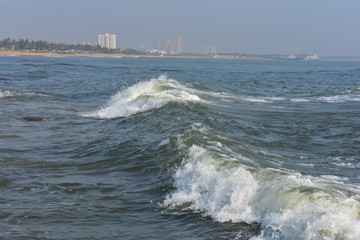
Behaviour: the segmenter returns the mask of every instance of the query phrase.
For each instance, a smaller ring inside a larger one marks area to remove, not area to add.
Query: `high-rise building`
[[[109,49],[116,49],[116,35],[111,35],[107,33],[104,35],[98,35],[98,43],[101,47]]]
[[[177,54],[181,54],[183,51],[183,45],[182,38],[181,36],[177,36],[176,41],[176,52]]]
[[[175,41],[169,40],[165,38],[161,38],[163,39],[159,42],[158,47],[159,50],[165,51],[169,54],[181,54],[183,51],[183,43],[182,38],[181,36],[177,36]]]
[[[159,48],[160,50],[168,52],[169,54],[173,54],[175,51],[175,42],[167,39],[166,38],[162,38],[161,42],[159,44]]]

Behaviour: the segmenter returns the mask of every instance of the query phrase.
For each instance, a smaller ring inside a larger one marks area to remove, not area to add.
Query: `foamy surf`
[[[220,160],[210,147],[192,145],[188,150],[188,155],[181,166],[175,171],[173,185],[175,190],[167,195],[162,205],[171,209],[185,209],[202,213],[220,222],[242,222],[251,223],[258,222],[261,226],[261,234],[251,239],[360,239],[360,190],[331,179],[314,177],[273,169],[256,169],[247,167],[242,164],[224,166],[224,161],[228,152],[224,153]],[[180,142],[179,147],[183,149],[185,145]],[[226,157],[232,161],[233,156]]]
[[[83,114],[83,116],[101,118],[105,119],[108,118],[127,117],[139,113],[160,108],[171,102],[197,102],[202,100],[198,97],[193,89],[187,87],[176,80],[167,78],[164,74],[158,77],[145,82],[140,82],[125,89],[112,96],[110,100],[105,105],[105,106],[95,111]]]

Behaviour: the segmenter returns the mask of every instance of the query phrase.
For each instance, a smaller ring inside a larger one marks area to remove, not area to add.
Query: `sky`
[[[136,48],[138,42],[151,42],[153,48],[157,48],[157,44],[163,37],[174,41],[177,35],[182,36],[184,50],[192,51],[201,49],[205,46],[216,46],[218,52],[227,53],[236,52],[254,54],[290,54],[294,53],[315,54],[322,56],[334,56],[355,55],[360,56],[360,0],[213,0],[0,0],[0,39],[10,38],[15,39],[44,40],[50,42],[75,44],[83,42],[96,42],[98,34],[108,33],[117,35],[118,46],[122,49],[129,48]]]

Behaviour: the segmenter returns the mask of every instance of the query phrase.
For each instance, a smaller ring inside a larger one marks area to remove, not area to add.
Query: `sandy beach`
[[[104,57],[123,58],[121,57],[128,58],[137,58],[141,57],[146,58],[191,58],[202,59],[200,58],[209,59],[215,59],[213,58],[220,59],[267,59],[265,58],[249,57],[243,58],[245,57],[220,56],[213,57],[211,56],[173,56],[175,55],[170,56],[166,56],[146,55],[141,55],[119,54],[114,54],[92,53],[75,53],[67,54],[63,53],[43,52],[11,51],[0,51],[0,56],[51,56],[68,57],[73,56],[94,57]]]
[[[61,53],[45,52],[41,52],[13,51],[0,51],[0,55],[13,56],[78,56],[97,57],[157,57],[157,56],[137,55],[113,54],[91,53],[73,53],[69,54]]]

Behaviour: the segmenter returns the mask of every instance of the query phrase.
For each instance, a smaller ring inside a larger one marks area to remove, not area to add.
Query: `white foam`
[[[167,138],[163,140],[159,143],[158,147],[159,146],[163,146],[169,144],[170,142],[169,138]]]
[[[360,190],[352,186],[346,185],[331,177],[316,178],[295,173],[291,173],[273,169],[250,169],[239,163],[230,164],[224,167],[224,160],[227,154],[222,154],[220,159],[211,149],[194,145],[189,148],[188,156],[184,161],[182,166],[178,168],[174,176],[174,191],[166,196],[163,205],[170,208],[184,208],[210,216],[215,220],[221,222],[231,221],[252,223],[257,222],[261,224],[262,234],[252,239],[360,239]],[[215,143],[214,149],[224,147]],[[182,150],[185,145],[180,143]],[[227,156],[230,160],[233,156]]]
[[[15,93],[11,91],[8,91],[4,90],[6,91],[0,90],[0,98],[10,97],[15,96]]]
[[[283,97],[269,97],[266,99],[273,101],[284,101],[289,100],[287,98]]]
[[[356,161],[354,157],[344,157],[346,158],[338,157],[331,157],[329,158],[330,164],[344,168],[358,168],[360,167],[360,163],[357,161]]]
[[[347,163],[343,162],[345,163],[338,162],[340,163],[333,162],[335,163],[330,163],[336,166],[338,166],[344,168],[359,168],[360,165],[359,164],[349,163]]]
[[[321,175],[322,178],[336,182],[336,181],[338,182],[342,182],[350,180],[348,179],[350,178],[336,176],[334,175]]]
[[[126,117],[135,114],[159,108],[171,102],[191,102],[202,101],[196,94],[195,90],[189,88],[177,81],[172,79],[168,79],[164,74],[158,78],[154,78],[146,82],[141,82],[127,88],[119,92],[113,96],[111,98],[105,106],[98,110],[88,113],[81,114],[84,116],[90,117],[107,118]]]
[[[294,99],[290,99],[290,101],[295,102],[308,102],[311,100],[304,98],[292,98]]]
[[[288,101],[289,99],[284,97],[280,97],[274,96],[272,97],[262,97],[264,98],[258,97],[246,97],[242,99],[245,101],[256,103],[271,103],[281,101]]]
[[[311,102],[318,101],[328,103],[340,103],[345,102],[360,101],[360,95],[356,94],[349,94],[347,95],[341,95],[327,96],[308,98],[293,98],[289,100],[292,102]]]
[[[338,103],[352,101],[360,101],[360,96],[356,95],[348,94],[350,95],[339,95],[323,97],[319,97],[317,100],[324,102],[333,103]]]
[[[7,90],[0,90],[0,98],[14,97],[23,96],[27,97],[26,96],[30,97],[35,96],[48,96],[48,95],[40,93],[30,92],[13,91]]]
[[[359,92],[360,91],[360,87],[355,87],[353,88],[352,88],[348,90],[345,91],[348,93],[352,93]]]
[[[314,167],[315,165],[316,164],[306,163],[299,163],[296,165],[306,167]]]
[[[204,124],[200,123],[195,123],[190,127],[192,127],[190,131],[195,131],[201,133],[205,135],[208,133],[208,129],[207,128]]]
[[[263,98],[248,97],[249,98],[244,98],[245,101],[257,103],[269,103],[272,102],[267,100]]]
[[[257,189],[257,184],[250,173],[242,168],[219,171],[216,169],[219,167],[205,149],[194,145],[190,150],[189,161],[181,168],[176,172],[174,185],[177,190],[170,195],[167,196],[164,202],[164,206],[174,207],[185,204],[191,203],[188,209],[205,212],[216,220],[221,222],[230,221],[239,221],[252,222],[256,220],[249,203],[253,193],[253,189]],[[243,184],[238,184],[240,182]]]

